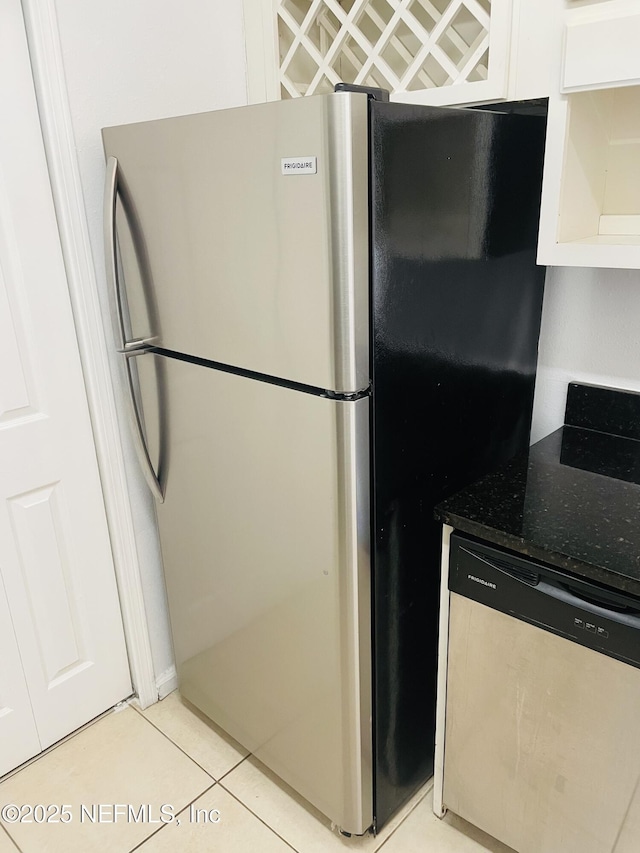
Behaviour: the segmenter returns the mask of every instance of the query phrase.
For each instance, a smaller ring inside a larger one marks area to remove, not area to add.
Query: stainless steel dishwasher
[[[449,582],[450,608],[445,730],[443,799],[446,807],[521,853],[638,853],[640,846],[640,606],[639,600],[455,534],[451,539]]]

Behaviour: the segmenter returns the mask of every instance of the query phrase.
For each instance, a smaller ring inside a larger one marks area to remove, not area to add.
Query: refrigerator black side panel
[[[528,446],[545,270],[535,264],[545,126],[543,118],[371,102],[372,292],[374,525],[374,682],[375,814],[379,828],[433,771],[441,526],[433,521],[433,505]]]

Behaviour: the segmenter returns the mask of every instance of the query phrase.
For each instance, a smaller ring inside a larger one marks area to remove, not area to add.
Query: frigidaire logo
[[[469,574],[468,575],[468,579],[485,586],[493,589],[497,589],[496,584]]]
[[[304,156],[302,157],[281,158],[281,171],[283,175],[302,174],[317,174],[317,156]]]
[[[308,169],[313,168],[314,164],[312,161],[303,161],[299,162],[289,162],[283,164],[283,168],[289,170],[295,170]]]

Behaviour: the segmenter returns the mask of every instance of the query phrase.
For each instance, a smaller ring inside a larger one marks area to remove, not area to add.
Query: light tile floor
[[[71,821],[56,823],[0,822],[0,853],[131,853],[292,853],[327,853],[356,850],[366,853],[509,853],[509,849],[457,818],[449,816],[440,822],[432,813],[430,784],[419,792],[405,809],[376,836],[347,839],[332,832],[328,821],[232,741],[174,694],[143,712],[130,705],[106,715],[0,783],[0,804],[67,806]],[[162,823],[162,806],[165,816],[176,815],[171,823]]]

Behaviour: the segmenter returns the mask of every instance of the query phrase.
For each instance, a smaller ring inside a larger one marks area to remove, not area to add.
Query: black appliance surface
[[[544,119],[370,101],[373,475],[374,689],[374,810],[378,829],[433,771],[440,549],[440,528],[433,518],[434,505],[528,446],[545,269],[535,265],[545,127]]]
[[[565,426],[535,444],[527,451],[441,504],[435,512],[439,520],[471,535],[570,572],[574,575],[640,597],[640,440],[633,438],[640,418],[640,394],[574,383],[569,388]],[[604,430],[618,430],[617,435]]]
[[[451,536],[449,583],[450,591],[568,639],[581,645],[640,668],[640,599],[602,588],[596,584],[576,578],[566,573],[477,542],[459,533]]]

